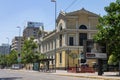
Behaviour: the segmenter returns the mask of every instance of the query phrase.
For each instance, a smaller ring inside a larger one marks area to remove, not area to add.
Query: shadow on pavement
[[[104,76],[113,77],[120,77],[120,75],[106,75]]]
[[[22,79],[22,77],[7,77],[3,78],[0,78],[0,80],[11,80]]]

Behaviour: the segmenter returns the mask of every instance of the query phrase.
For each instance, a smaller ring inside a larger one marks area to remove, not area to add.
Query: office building
[[[38,36],[38,34],[40,30],[39,26],[40,27],[43,26],[43,23],[37,22],[29,22],[28,21],[27,26],[23,31],[23,35],[24,39],[26,39],[30,37],[35,37],[33,38],[38,39],[39,34]]]
[[[24,41],[23,42],[23,37],[15,36],[12,40],[11,50],[15,50],[18,51],[16,52],[21,51]]]
[[[0,47],[0,54],[9,54],[10,52],[10,45],[8,44],[2,44]]]

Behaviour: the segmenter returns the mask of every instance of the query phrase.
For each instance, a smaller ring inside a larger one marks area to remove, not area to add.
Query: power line
[[[77,0],[73,0],[73,1],[65,10],[65,11],[71,7]]]

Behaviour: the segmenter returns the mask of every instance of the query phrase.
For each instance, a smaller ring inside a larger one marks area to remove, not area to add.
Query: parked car
[[[22,65],[20,64],[13,64],[11,68],[12,69],[21,69],[22,67]]]

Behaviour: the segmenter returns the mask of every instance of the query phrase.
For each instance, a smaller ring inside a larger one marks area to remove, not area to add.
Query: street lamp
[[[21,27],[17,26],[18,29],[19,27],[19,40],[18,45],[19,43],[18,50],[18,61],[20,64],[21,60],[21,54],[20,56],[21,52],[21,41],[20,37],[21,31]]]
[[[10,51],[9,41],[9,38],[7,36],[6,38],[8,41],[8,55]]]
[[[57,5],[56,0],[52,0],[50,1],[55,3],[55,30],[57,26],[56,21],[57,8]],[[56,34],[55,36],[55,51],[54,49],[55,53],[55,73],[56,71]],[[56,31],[54,32],[56,33]]]
[[[68,56],[67,57],[67,71],[69,71],[69,47],[67,51]]]
[[[6,38],[8,41],[8,45],[9,43],[9,38],[7,37]]]
[[[56,21],[57,9],[57,5],[56,0],[52,0],[50,1],[55,3],[55,30],[56,28]]]
[[[7,50],[6,50],[9,55],[10,51],[9,39],[7,36],[6,38],[8,41],[8,46]],[[7,60],[6,66],[8,67],[8,62]]]

